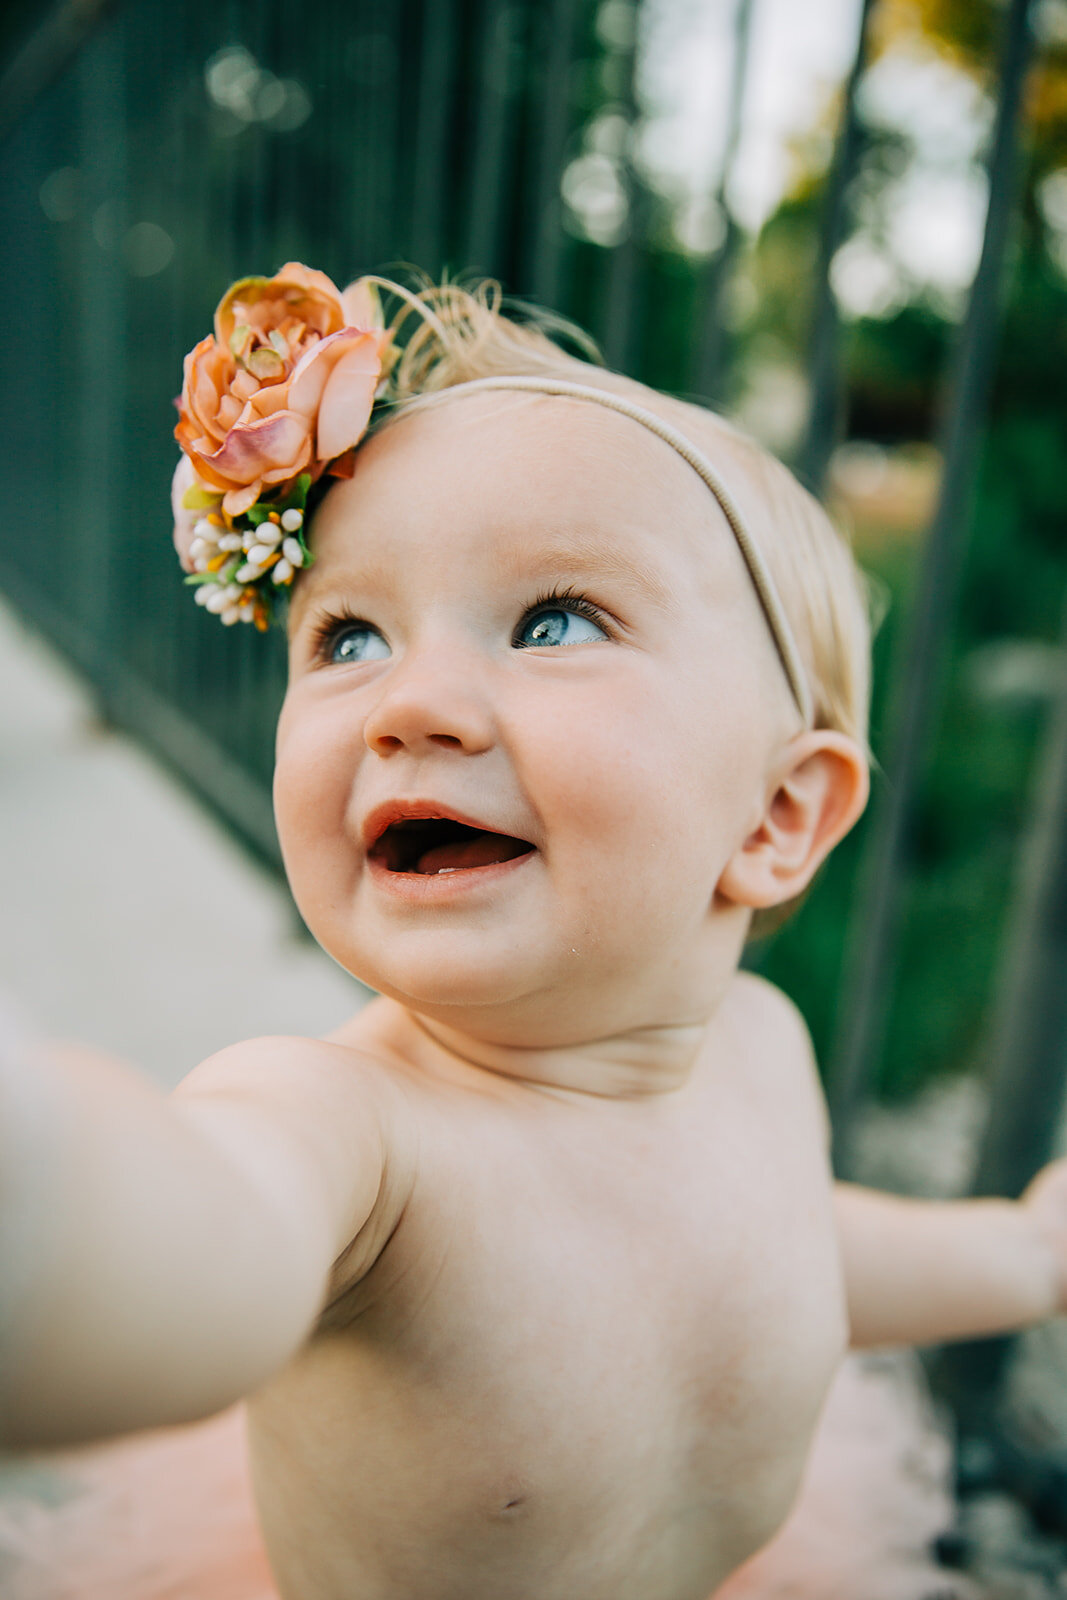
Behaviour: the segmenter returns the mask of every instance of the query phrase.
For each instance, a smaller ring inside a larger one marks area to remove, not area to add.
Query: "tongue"
[[[489,832],[483,832],[442,844],[425,851],[418,860],[415,870],[421,874],[435,874],[445,870],[476,868],[510,860],[529,852],[532,847],[525,841]]]

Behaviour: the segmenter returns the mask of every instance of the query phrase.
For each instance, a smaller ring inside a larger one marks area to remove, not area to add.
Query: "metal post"
[[[1005,964],[1000,1011],[993,1028],[990,1112],[975,1169],[974,1194],[1018,1196],[1035,1172],[1053,1155],[1062,1112],[1067,1061],[1067,616],[1065,612],[1061,688],[1049,728],[1030,841],[1024,857],[1016,911]]]
[[[505,164],[515,100],[512,59],[520,13],[506,0],[486,0],[479,21],[479,59],[475,133],[466,210],[466,238],[463,261],[464,268],[487,272],[499,272],[499,239],[505,199]]]
[[[453,70],[453,53],[458,39],[453,0],[432,0],[423,6],[419,78],[420,89],[414,165],[411,230],[412,252],[416,264],[437,277],[445,263],[446,183],[450,174],[447,139]]]
[[[856,51],[845,86],[842,112],[826,196],[814,282],[815,286],[808,367],[810,399],[806,436],[797,466],[801,477],[816,495],[822,490],[830,455],[839,440],[842,425],[843,393],[838,355],[838,308],[831,281],[832,260],[844,239],[849,220],[848,189],[857,166],[862,144],[862,132],[857,110],[857,88],[867,65],[873,0],[863,0]]]
[[[1065,606],[1059,691],[1053,706],[1037,783],[1028,840],[1023,855],[999,993],[1000,999],[991,1032],[989,1109],[972,1185],[973,1194],[1018,1196],[1035,1172],[1054,1154],[1062,1117],[1067,1066],[1067,610]],[[1017,1340],[1010,1336],[950,1347],[942,1352],[932,1374],[939,1389],[954,1404],[962,1422],[988,1432],[998,1414],[997,1396]]]
[[[127,130],[124,94],[126,78],[126,25],[121,13],[81,51],[76,69],[81,119],[80,140],[81,161],[92,210],[92,224],[84,236],[84,263],[76,281],[80,297],[77,352],[79,393],[93,397],[80,411],[77,432],[78,478],[83,498],[83,528],[73,552],[71,607],[91,635],[93,655],[88,672],[106,696],[109,677],[122,646],[119,491],[118,473],[125,454],[125,278],[119,252],[127,223]]]
[[[725,331],[723,313],[724,290],[729,280],[741,235],[727,198],[740,140],[752,29],[753,0],[738,0],[734,16],[733,56],[723,160],[714,202],[724,222],[724,235],[721,245],[709,263],[700,295],[703,312],[701,332],[698,337],[692,379],[695,392],[704,399],[720,399],[723,393]]]
[[[835,1124],[835,1150],[841,1170],[847,1170],[849,1127],[873,1065],[873,1048],[887,1001],[899,907],[898,884],[907,867],[909,826],[924,756],[939,700],[950,624],[965,547],[981,429],[991,387],[1000,285],[1018,162],[1018,125],[1023,86],[1031,45],[1028,0],[1010,0],[1000,72],[1001,96],[988,164],[989,196],[983,245],[957,350],[942,437],[944,468],[937,509],[928,539],[896,689],[892,750],[867,852],[842,988],[843,1012],[831,1064],[830,1095]]]
[[[639,122],[636,81],[638,57],[637,34],[639,15],[635,10],[633,36],[624,50],[618,51],[625,85],[620,103],[628,122],[628,134],[620,155],[621,176],[627,205],[623,236],[609,252],[601,348],[609,365],[632,375],[643,323],[637,291],[643,262],[641,256],[642,237],[647,229],[648,196],[633,165],[633,145]]]
[[[531,263],[529,275],[531,295],[539,304],[554,308],[559,306],[562,233],[560,180],[570,125],[573,46],[582,5],[581,0],[553,0],[543,8],[543,74],[539,150],[533,181],[533,222],[528,254]]]

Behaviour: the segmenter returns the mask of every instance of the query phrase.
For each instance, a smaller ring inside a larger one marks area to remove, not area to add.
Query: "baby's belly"
[[[656,1363],[653,1378],[640,1360],[615,1364],[609,1347],[598,1367],[548,1363],[538,1372],[490,1372],[472,1385],[461,1361],[450,1382],[440,1372],[412,1371],[342,1333],[319,1339],[248,1407],[253,1480],[267,1548],[283,1600],[658,1600],[706,1600],[734,1569],[773,1535],[792,1502],[840,1343],[830,1328],[820,1347],[777,1353],[766,1345],[750,1360],[718,1360],[710,1349],[706,1366],[680,1383],[668,1363]]]

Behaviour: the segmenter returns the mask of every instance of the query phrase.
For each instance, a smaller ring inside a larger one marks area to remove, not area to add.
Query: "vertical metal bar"
[[[730,277],[741,235],[727,198],[739,145],[748,74],[753,14],[753,0],[738,0],[734,13],[732,66],[723,157],[715,202],[724,223],[723,239],[706,270],[698,299],[703,313],[692,372],[694,392],[706,399],[720,398],[723,392],[725,331],[723,313],[724,291]]]
[[[838,357],[838,308],[831,282],[832,261],[844,238],[848,224],[848,188],[857,166],[862,143],[861,129],[857,109],[857,88],[867,65],[873,0],[863,0],[856,52],[845,86],[841,118],[827,191],[814,280],[815,284],[808,364],[810,397],[806,435],[797,467],[801,478],[817,494],[821,492],[830,456],[841,434],[843,393]]]
[[[513,98],[511,57],[518,12],[510,0],[485,0],[479,28],[480,50],[477,83],[477,101],[469,192],[467,196],[464,266],[479,271],[496,271],[504,184],[504,160],[507,146],[509,111]]]
[[[1029,839],[1024,855],[1001,984],[999,1008],[992,1027],[990,1109],[979,1154],[973,1186],[973,1193],[1017,1196],[1035,1172],[1053,1153],[1062,1113],[1067,1072],[1067,608],[1062,631],[1062,680],[1047,735]]]
[[[396,7],[380,8],[376,19],[374,6],[365,6],[365,24],[376,53],[376,69],[359,85],[356,136],[359,142],[359,157],[365,168],[365,211],[355,231],[357,244],[356,259],[350,264],[353,272],[376,268],[396,254],[394,213],[400,138],[399,118],[402,114],[398,84],[402,70],[399,21]]]
[[[119,619],[136,600],[128,592],[128,571],[117,557],[121,526],[115,480],[119,462],[124,458],[124,404],[125,352],[124,277],[118,252],[126,226],[127,161],[125,105],[125,20],[121,13],[81,52],[77,72],[81,117],[81,160],[93,220],[77,285],[82,297],[78,320],[78,388],[83,398],[77,444],[84,527],[73,553],[78,577],[72,606],[92,635],[91,675],[104,691],[119,647]]]
[[[1036,1171],[1053,1155],[1061,1123],[1067,1077],[1067,639],[1067,605],[1063,614],[1060,686],[1050,718],[1035,791],[1029,835],[1024,849],[998,994],[1000,998],[991,1031],[989,1107],[972,1186],[973,1194],[1018,1196]],[[933,1371],[940,1390],[954,1403],[963,1423],[982,1427],[995,1412],[995,1395],[1017,1340],[1003,1336],[945,1349]]]
[[[938,704],[950,623],[965,547],[982,420],[988,404],[999,320],[998,300],[1018,162],[1018,127],[1023,87],[1031,46],[1028,0],[1010,0],[1000,71],[1001,95],[988,163],[989,195],[983,244],[957,349],[942,440],[944,467],[938,503],[927,544],[895,694],[892,753],[867,853],[843,990],[844,1009],[831,1068],[830,1093],[835,1120],[835,1148],[842,1168],[847,1168],[850,1123],[873,1064],[873,1050],[886,1003],[899,910],[899,882],[907,866],[909,826],[923,758]]]
[[[443,267],[446,253],[444,229],[448,152],[448,132],[454,46],[456,42],[455,0],[427,0],[422,9],[422,34],[419,73],[420,93],[414,164],[411,235],[414,263],[437,276]]]
[[[639,118],[636,85],[638,59],[637,34],[640,12],[634,17],[634,33],[625,49],[618,51],[624,88],[621,105],[628,123],[628,133],[619,161],[627,208],[623,237],[609,252],[604,317],[601,335],[601,347],[608,365],[631,374],[640,338],[636,292],[643,263],[641,256],[642,236],[647,225],[647,196],[634,170],[632,146]]]
[[[562,236],[560,181],[570,124],[570,91],[574,38],[583,0],[552,0],[542,14],[544,60],[542,107],[537,168],[534,176],[533,217],[530,282],[532,296],[543,305],[557,307],[560,295]]]

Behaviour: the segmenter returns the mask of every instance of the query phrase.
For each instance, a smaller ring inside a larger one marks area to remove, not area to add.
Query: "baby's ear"
[[[793,899],[805,889],[824,859],[862,814],[869,791],[868,763],[858,743],[845,735],[829,730],[813,730],[792,741],[769,782],[764,813],[728,861],[717,886],[719,894],[732,903],[757,909],[771,907]]]

